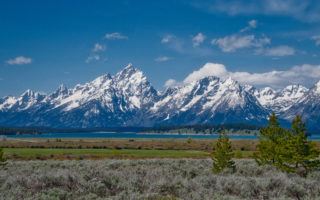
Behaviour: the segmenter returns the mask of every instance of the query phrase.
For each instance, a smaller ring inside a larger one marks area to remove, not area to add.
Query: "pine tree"
[[[260,139],[259,143],[257,147],[258,152],[255,154],[255,158],[258,164],[262,165],[269,164],[274,166],[283,171],[291,173],[297,173],[305,177],[312,169],[320,168],[319,151],[316,147],[315,144],[307,140],[306,127],[302,120],[301,116],[296,116],[292,123],[291,131],[281,128],[275,115],[273,113],[270,117],[268,126],[260,130]]]
[[[285,129],[281,128],[277,118],[275,114],[273,112],[272,114],[269,118],[269,122],[267,127],[261,129],[260,132],[259,144],[257,146],[258,153],[255,153],[255,158],[256,162],[260,165],[270,164],[275,165],[281,163],[281,157],[279,153],[282,151],[281,147],[283,142],[284,142],[288,135],[287,131]]]
[[[306,128],[305,124],[302,120],[302,117],[299,115],[298,115],[293,119],[292,124],[292,133],[296,135],[298,135],[302,133],[303,135],[307,135],[304,133],[306,132]]]
[[[235,163],[232,159],[234,155],[231,144],[228,137],[223,133],[221,133],[217,142],[215,146],[215,150],[212,157],[213,163],[213,169],[212,169],[214,173],[219,173],[223,171],[224,169],[228,168],[233,170],[234,172],[235,168]]]
[[[307,140],[306,129],[305,123],[302,120],[301,116],[297,115],[294,119],[292,123],[292,134],[290,138],[287,143],[289,152],[287,156],[287,166],[290,167],[290,171],[298,173],[303,176],[305,176],[312,170],[320,167],[320,162],[318,158],[320,151],[316,148],[315,144]]]

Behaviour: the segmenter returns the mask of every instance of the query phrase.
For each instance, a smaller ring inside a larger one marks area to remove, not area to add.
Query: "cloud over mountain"
[[[192,72],[184,79],[183,83],[188,83],[209,76],[215,76],[220,77],[225,79],[230,77],[244,84],[248,84],[253,85],[258,87],[265,86],[271,86],[277,88],[283,87],[290,84],[298,84],[311,85],[319,79],[320,75],[320,65],[313,65],[305,64],[297,66],[292,67],[286,70],[276,70],[258,73],[254,73],[243,71],[229,71],[223,64],[213,63],[208,63],[199,69]]]

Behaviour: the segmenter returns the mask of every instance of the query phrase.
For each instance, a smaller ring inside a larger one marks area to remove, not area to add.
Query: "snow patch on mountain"
[[[208,76],[171,87],[162,92],[155,90],[149,82],[143,72],[130,64],[113,76],[106,74],[98,77],[90,82],[78,85],[69,89],[62,84],[51,94],[44,94],[28,90],[18,97],[8,96],[0,99],[0,125],[25,126],[77,127],[85,128],[96,127],[125,126],[181,125],[192,124],[245,123],[258,124],[264,124],[272,111],[278,114],[282,119],[291,120],[295,114],[302,114],[306,119],[310,117],[314,118],[311,124],[320,123],[320,81],[309,90],[301,85],[291,85],[281,90],[275,90],[269,87],[258,89],[250,85],[242,85],[231,78],[223,79],[213,76]]]
[[[257,98],[261,105],[273,112],[277,114],[281,114],[287,110],[293,105],[299,101],[308,91],[308,89],[303,86],[299,85],[290,85],[282,89],[277,91],[269,87],[266,87],[261,89],[257,89],[253,87],[246,87],[246,90],[252,93]]]

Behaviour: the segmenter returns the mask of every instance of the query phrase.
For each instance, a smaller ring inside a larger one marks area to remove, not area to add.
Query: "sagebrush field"
[[[236,173],[224,172],[218,175],[212,174],[212,161],[208,159],[152,159],[148,160],[71,160],[59,161],[55,160],[39,161],[9,161],[0,171],[1,199],[320,199],[320,171],[312,172],[306,179],[297,175],[283,173],[270,166],[260,167],[252,160],[246,159],[236,160]]]

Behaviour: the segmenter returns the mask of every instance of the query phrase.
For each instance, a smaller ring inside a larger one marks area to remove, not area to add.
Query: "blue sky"
[[[57,0],[53,1],[29,0],[31,1],[3,0],[0,4],[0,95],[18,95],[27,89],[46,92],[54,91],[62,82],[71,88],[78,83],[83,83],[105,73],[115,73],[130,63],[144,71],[151,83],[158,89],[163,89],[165,84],[168,86],[195,80],[207,75],[216,75],[225,78],[230,76],[241,82],[255,85],[259,87],[265,86],[280,87],[294,83],[299,83],[310,86],[320,78],[320,1],[281,0],[259,1],[248,0],[238,1],[207,0],[201,1],[165,0],[161,1],[133,0],[86,1],[82,0],[74,1]]]

